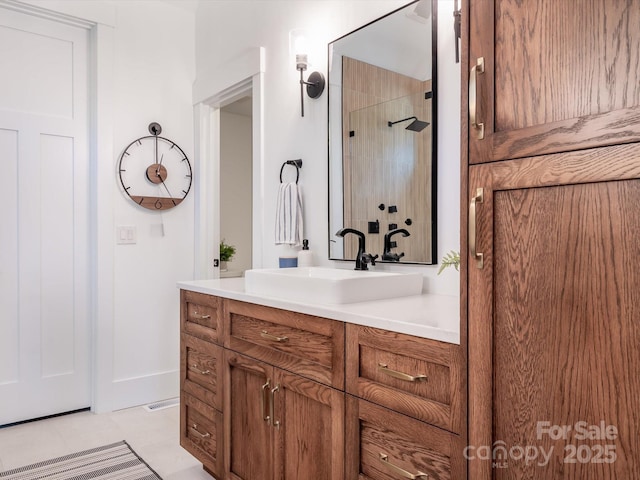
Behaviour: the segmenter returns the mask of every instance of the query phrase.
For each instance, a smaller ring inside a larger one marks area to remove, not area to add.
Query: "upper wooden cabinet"
[[[640,36],[637,29],[640,24],[640,0],[599,0],[587,1],[565,0],[540,1],[504,0],[471,0],[469,4],[470,49],[469,54],[469,163],[480,163],[640,141]],[[480,139],[481,123],[485,134]],[[478,65],[478,59],[483,59],[483,66]],[[477,127],[473,126],[474,113]]]

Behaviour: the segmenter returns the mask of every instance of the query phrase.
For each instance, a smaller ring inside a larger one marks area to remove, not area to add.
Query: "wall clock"
[[[192,172],[191,165],[186,155],[178,145],[169,139],[160,136],[162,129],[158,123],[152,122],[148,128],[151,135],[138,138],[129,144],[122,153],[119,161],[118,172],[122,187],[132,201],[145,208],[152,210],[167,210],[180,204],[186,197],[190,190],[192,182]]]

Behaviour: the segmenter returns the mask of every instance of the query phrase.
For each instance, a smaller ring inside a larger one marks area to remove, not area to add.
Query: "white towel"
[[[296,246],[301,245],[303,237],[303,213],[301,191],[299,186],[295,183],[280,183],[277,199],[275,230],[275,244],[287,244]]]

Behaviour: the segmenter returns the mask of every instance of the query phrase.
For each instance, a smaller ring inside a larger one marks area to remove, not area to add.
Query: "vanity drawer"
[[[183,290],[181,290],[181,331],[208,341],[217,343],[221,343],[222,311],[222,299],[214,296]]]
[[[367,327],[347,324],[346,387],[347,392],[404,414],[460,434],[462,417],[460,403],[461,379],[461,370],[458,366],[459,346],[413,336]]]
[[[348,396],[346,412],[347,438],[347,478],[365,480],[396,480],[402,478],[413,478],[435,480],[455,480],[463,478],[462,450],[458,448],[458,436],[425,423],[355,397]]]
[[[344,389],[344,323],[284,310],[230,300],[226,300],[224,312],[227,322],[228,335],[225,339],[225,346],[233,350],[339,389]]]
[[[218,409],[222,409],[220,390],[221,378],[220,368],[222,356],[222,347],[186,334],[181,334],[181,390]]]
[[[180,433],[180,445],[197,458],[207,469],[220,478],[223,473],[223,457],[222,416],[221,412],[202,402],[196,398],[183,392],[181,398]]]

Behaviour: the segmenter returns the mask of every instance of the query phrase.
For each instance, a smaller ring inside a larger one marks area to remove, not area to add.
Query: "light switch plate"
[[[135,244],[137,241],[137,237],[136,226],[118,226],[116,231],[117,239],[117,244]]]

